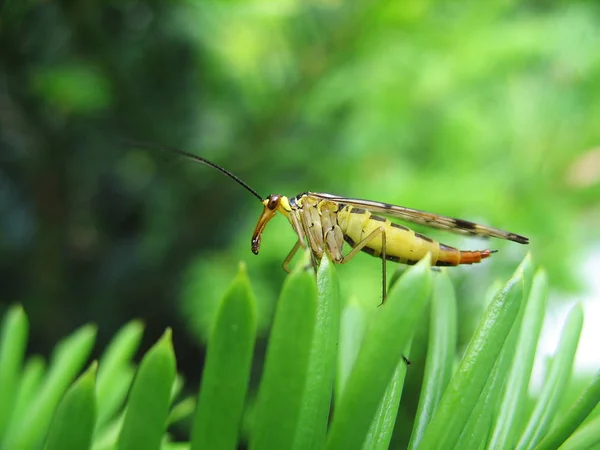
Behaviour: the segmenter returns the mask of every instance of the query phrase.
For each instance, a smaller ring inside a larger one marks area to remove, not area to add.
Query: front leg
[[[291,270],[289,268],[289,264],[297,252],[301,245],[301,242],[302,241],[298,240],[293,247],[285,259],[282,264],[283,269],[288,273],[291,273]]]
[[[302,242],[298,240],[285,259],[282,264],[282,268],[288,273],[291,273],[291,269],[288,267],[291,261],[299,249],[301,247],[306,248],[302,244]],[[308,270],[311,268],[314,268],[316,274],[317,267],[317,263],[315,257],[311,251],[311,264],[308,265],[303,269]]]

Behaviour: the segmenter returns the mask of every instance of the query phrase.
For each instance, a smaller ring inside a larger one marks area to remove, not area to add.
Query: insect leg
[[[307,214],[309,214],[308,209],[305,209],[299,215],[302,235],[308,242],[308,248],[310,249],[311,263],[316,275],[317,272],[318,264],[322,256],[322,239],[321,232],[315,233],[310,230],[316,225],[321,226],[320,222],[315,221],[311,223],[308,222]],[[317,242],[317,237],[321,236],[321,242]],[[318,216],[314,218],[318,220]]]
[[[340,262],[340,264],[344,264],[349,261],[370,242],[381,235],[382,243],[382,247],[381,254],[379,255],[382,261],[382,305],[386,299],[386,288],[387,284],[386,267],[386,235],[384,227],[379,227],[369,234],[369,235],[359,242],[356,245]]]
[[[289,268],[289,264],[297,252],[301,245],[301,241],[299,240],[298,240],[285,259],[282,264],[283,269],[290,274],[291,270]]]
[[[380,306],[386,301],[386,288],[387,284],[386,279],[386,233],[384,227],[379,227],[372,232],[365,238],[358,243],[356,245],[340,262],[341,265],[349,261],[371,241],[381,235],[382,243],[382,248],[380,256],[382,260],[382,302]],[[412,363],[403,355],[401,356],[406,365],[410,365]]]

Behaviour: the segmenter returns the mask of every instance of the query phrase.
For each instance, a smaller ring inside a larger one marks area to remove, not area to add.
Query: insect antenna
[[[262,202],[263,198],[252,188],[238,177],[222,167],[206,159],[191,153],[159,144],[140,142],[123,139],[122,142],[133,147],[150,149],[153,150],[160,150],[174,153],[185,157],[197,163],[206,165],[217,170],[235,181],[256,197]]]

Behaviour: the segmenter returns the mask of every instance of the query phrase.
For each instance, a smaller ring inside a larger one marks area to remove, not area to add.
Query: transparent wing
[[[395,205],[385,203],[366,200],[342,197],[330,194],[309,192],[308,194],[317,198],[329,200],[359,208],[363,208],[367,210],[414,223],[422,224],[431,227],[445,230],[461,234],[475,235],[485,237],[494,237],[513,241],[522,244],[529,244],[529,238],[520,235],[495,228],[460,219],[448,217],[432,213]]]

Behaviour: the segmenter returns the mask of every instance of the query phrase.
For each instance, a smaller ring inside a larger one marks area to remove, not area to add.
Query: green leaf
[[[484,388],[519,311],[523,297],[523,274],[519,269],[489,305],[472,338],[457,370],[443,395],[438,408],[424,434],[419,449],[438,448],[453,448],[458,440]]]
[[[294,443],[294,448],[299,450],[320,449],[324,448],[331,402],[337,355],[337,346],[339,338],[340,314],[339,284],[333,263],[325,256],[321,261],[317,276],[317,294],[316,317],[312,342],[310,348],[309,362],[304,395]]]
[[[456,444],[456,448],[473,448],[484,447],[488,440],[493,420],[499,407],[502,391],[515,351],[518,335],[519,326],[524,308],[523,303],[507,337],[497,360],[486,381],[485,386],[474,407],[466,423]],[[494,284],[486,291],[486,296],[490,298],[488,306],[502,288],[502,283]],[[516,272],[521,272],[522,263]]]
[[[110,384],[112,388],[106,395],[103,400],[98,399],[98,407],[96,425],[96,433],[103,433],[107,427],[111,427],[116,415],[117,415],[124,404],[135,376],[135,369],[132,367],[127,367],[113,374]]]
[[[335,389],[335,398],[338,399],[342,397],[348,379],[351,373],[363,339],[367,325],[367,315],[362,304],[352,297],[343,308],[340,321],[340,333]]]
[[[575,431],[559,448],[561,450],[571,450],[592,449],[596,449],[600,440],[600,415],[587,422]]]
[[[361,448],[365,440],[370,427],[386,389],[398,364],[402,359],[402,354],[412,336],[415,324],[421,316],[429,298],[431,273],[430,258],[426,258],[407,271],[393,287],[385,304],[378,308],[368,329],[342,396],[338,401],[328,437],[327,448],[331,450]]]
[[[415,449],[421,440],[426,427],[436,410],[443,393],[451,378],[455,356],[457,329],[457,306],[453,287],[446,271],[434,276],[434,280],[430,311],[431,326],[430,324],[427,357],[421,392],[412,434],[408,448]]]
[[[479,397],[457,442],[456,448],[475,448],[485,445],[489,439],[494,417],[496,416],[500,405],[501,397],[503,390],[515,352],[518,335],[519,316],[517,318],[507,338],[500,354],[487,380],[483,391]]]
[[[457,443],[457,448],[473,448],[487,443],[489,439],[494,420],[498,421],[498,413],[500,409],[505,386],[510,387],[510,382],[506,383],[515,360],[521,360],[521,350],[518,343],[521,333],[522,323],[528,303],[523,302],[520,307],[519,312],[505,341],[500,354],[481,394]],[[533,271],[530,258],[528,255],[517,269],[517,273],[522,273],[524,277],[524,292],[532,292],[529,287]],[[536,309],[528,311],[530,319],[538,320],[541,329],[541,319],[537,317],[531,317],[531,314],[538,314]],[[535,353],[535,343],[534,343],[531,363],[533,364],[533,357]],[[523,405],[522,399],[527,397],[524,395],[519,398]],[[506,447],[495,447],[492,444],[491,448],[508,448]],[[527,329],[526,334],[534,331]],[[528,381],[530,375],[525,374]],[[529,323],[523,326],[530,326]],[[520,356],[515,359],[515,355]],[[531,371],[531,367],[527,370]]]
[[[0,400],[0,443],[8,425],[9,419],[15,404],[17,389],[20,379],[20,374],[27,345],[28,323],[27,318],[21,306],[14,306],[8,310],[0,326],[1,335],[0,338]]]
[[[184,387],[185,379],[179,374],[177,372],[172,386],[171,393],[171,401],[175,401],[176,398],[181,394]]]
[[[144,357],[137,372],[129,397],[124,422],[118,440],[118,450],[158,450],[166,428],[173,383],[175,378],[176,370],[171,338],[171,332],[168,328],[161,338],[147,353]]]
[[[518,357],[514,358],[512,366],[506,382],[506,387],[490,443],[490,448],[512,448],[518,440],[526,411],[526,404],[523,400],[527,394],[538,341],[545,316],[546,301],[548,293],[548,284],[545,272],[541,270],[536,273],[524,313],[523,321],[521,325],[518,346]]]
[[[66,389],[80,371],[89,356],[95,339],[96,329],[90,325],[86,325],[61,342],[56,349],[46,379],[30,403],[26,408],[26,412],[15,426],[7,432],[2,448],[25,450],[35,448],[45,436],[53,414],[58,403]]]
[[[591,384],[567,413],[543,440],[536,446],[536,450],[551,450],[559,447],[590,414],[600,402],[600,372],[597,372]]]
[[[37,394],[40,387],[42,385],[46,367],[45,362],[41,356],[32,356],[27,360],[20,378],[14,406],[7,431],[9,433],[19,425],[28,411],[33,399]]]
[[[190,450],[190,444],[186,442],[163,442],[161,446],[160,445],[160,450]]]
[[[221,301],[209,341],[203,375],[194,420],[191,445],[192,449],[236,449],[249,378],[256,334],[256,302],[252,293],[245,268],[242,264],[237,276]]]
[[[529,298],[533,280],[536,273],[535,266],[530,252],[528,252],[523,260],[519,265],[515,272],[521,272],[523,276],[524,286],[524,290],[523,292],[525,300]]]
[[[518,449],[526,449],[533,448],[542,438],[549,428],[559,406],[572,372],[575,355],[583,323],[583,308],[578,303],[568,314],[558,347],[547,378],[539,398],[525,429],[516,447]]]
[[[52,421],[44,450],[82,450],[90,448],[94,427],[96,411],[95,380],[97,364],[95,361],[88,370],[70,387],[59,405]]]
[[[93,450],[116,450],[119,436],[123,426],[125,415],[125,410],[120,415],[108,423],[101,431],[94,434]]]
[[[98,414],[96,429],[101,428],[114,415],[125,399],[134,374],[131,364],[131,360],[139,346],[143,332],[143,324],[138,321],[131,321],[120,330],[112,340],[100,359],[97,380]]]
[[[190,446],[189,443],[181,442],[163,442],[161,446],[161,450],[190,450]]]
[[[185,419],[193,415],[196,409],[197,403],[195,398],[190,396],[180,401],[172,407],[167,421],[169,425],[176,423]]]
[[[493,369],[477,402],[473,408],[468,420],[461,433],[454,448],[460,449],[464,448],[468,449],[485,448],[488,439],[494,413],[494,402],[498,397],[495,392],[502,389],[502,378],[500,375],[501,369],[499,368],[501,364],[499,360],[497,365]],[[488,409],[485,403],[489,401],[491,405]]]
[[[391,440],[397,415],[405,379],[407,372],[407,365],[403,358],[397,366],[387,387],[368,432],[363,449],[374,449],[387,450]],[[410,345],[408,345],[403,354],[409,355]]]
[[[317,310],[317,293],[314,272],[303,270],[301,263],[285,281],[276,312],[269,340],[264,368],[255,411],[255,421],[250,442],[250,448],[260,450],[293,448],[305,392],[312,350],[313,335],[316,324]]]

